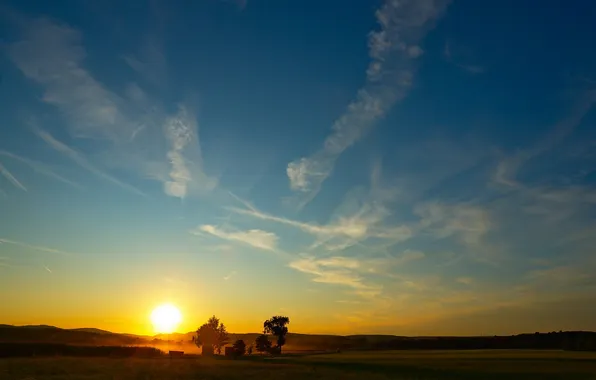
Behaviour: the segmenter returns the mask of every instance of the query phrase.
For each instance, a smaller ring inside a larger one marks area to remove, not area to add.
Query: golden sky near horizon
[[[290,317],[290,332],[331,334],[488,335],[560,330],[596,330],[596,60],[595,1],[573,1],[573,6],[545,7],[529,0],[513,8],[505,2],[427,0],[325,1],[244,1],[241,10],[229,0],[155,2],[2,0],[0,16],[0,324],[45,324],[68,328],[88,327],[145,335],[169,329],[167,318],[157,323],[150,317],[159,305],[175,304],[182,316],[174,331],[192,332],[214,314],[233,332],[259,332],[263,321],[276,314]]]

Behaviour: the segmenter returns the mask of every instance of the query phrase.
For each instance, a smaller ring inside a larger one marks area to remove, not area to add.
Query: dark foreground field
[[[511,350],[478,350],[474,351],[403,351],[351,352],[336,354],[297,356],[287,356],[275,358],[254,357],[235,360],[196,358],[182,358],[178,359],[158,358],[149,359],[137,358],[69,358],[65,357],[0,359],[0,379],[41,380],[84,379],[88,380],[147,379],[240,379],[279,380],[308,379],[464,379],[596,379],[596,353],[583,352]]]

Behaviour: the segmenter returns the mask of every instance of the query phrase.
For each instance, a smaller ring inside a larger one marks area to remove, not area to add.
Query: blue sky
[[[319,1],[209,0],[173,3],[156,2],[10,1],[0,9],[0,86],[0,304],[11,306],[5,323],[44,323],[75,327],[90,326],[130,332],[147,332],[147,313],[160,302],[175,302],[186,316],[181,330],[194,328],[214,312],[235,331],[258,331],[262,320],[276,312],[290,315],[294,332],[444,334],[497,334],[536,330],[595,329],[596,263],[593,252],[596,235],[596,99],[595,4],[549,0],[538,6],[532,1]]]

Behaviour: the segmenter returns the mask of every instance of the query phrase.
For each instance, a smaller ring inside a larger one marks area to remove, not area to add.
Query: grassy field
[[[273,358],[253,357],[234,360],[197,358],[166,359],[69,358],[63,357],[53,358],[0,359],[0,379],[23,380],[43,380],[82,379],[90,380],[145,379],[222,379],[275,379],[279,380],[310,379],[487,379],[596,379],[596,353],[568,352],[563,351],[480,350],[476,351],[403,351],[349,352],[337,354],[290,356]]]

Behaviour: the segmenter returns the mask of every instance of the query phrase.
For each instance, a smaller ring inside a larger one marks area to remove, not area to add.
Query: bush
[[[242,340],[237,340],[233,345],[235,355],[238,356],[242,356],[245,354],[246,350],[246,345],[244,341]]]
[[[271,343],[266,335],[261,335],[256,338],[255,343],[255,347],[257,351],[262,353],[265,352],[269,352],[270,349],[272,344]]]

